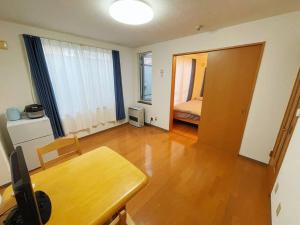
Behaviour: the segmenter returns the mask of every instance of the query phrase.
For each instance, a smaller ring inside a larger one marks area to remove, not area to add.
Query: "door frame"
[[[261,52],[253,83],[251,89],[250,100],[245,113],[246,117],[245,121],[243,125],[243,134],[244,132],[247,121],[248,115],[253,97],[253,95],[255,88],[258,75],[261,64],[262,59],[266,42],[264,40],[263,42],[259,42],[251,43],[240,45],[231,46],[220,48],[204,50],[200,51],[196,51],[180,53],[173,54],[172,59],[172,71],[171,86],[170,103],[169,124],[169,131],[173,131],[173,126],[174,112],[173,114],[174,108],[174,93],[175,89],[176,71],[176,58],[177,56],[181,56],[193,54],[207,53],[215,51],[226,50],[245,47],[253,46],[257,45],[261,45]]]
[[[294,82],[293,87],[285,112],[280,128],[277,135],[276,141],[274,145],[273,149],[270,154],[269,164],[268,164],[270,187],[270,192],[271,192],[275,184],[278,175],[280,170],[288,148],[292,134],[294,131],[295,125],[297,121],[296,114],[298,108],[298,104],[300,99],[300,69],[299,67],[296,79]],[[285,135],[291,135],[285,137],[287,142],[285,146],[279,145],[281,144],[281,140]],[[277,171],[275,171],[275,167],[279,162],[279,166]],[[290,126],[286,128],[286,124],[289,124]],[[288,134],[283,133],[288,131]]]

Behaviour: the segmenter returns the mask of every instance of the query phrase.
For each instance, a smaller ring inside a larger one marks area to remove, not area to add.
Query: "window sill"
[[[148,105],[152,105],[152,102],[147,101],[139,100],[138,103],[147,104]]]

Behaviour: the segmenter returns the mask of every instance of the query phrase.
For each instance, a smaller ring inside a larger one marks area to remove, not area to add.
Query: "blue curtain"
[[[194,84],[195,77],[196,67],[196,60],[194,59],[192,59],[192,63],[191,74],[189,88],[188,92],[187,101],[191,100],[193,92]]]
[[[40,102],[43,106],[46,114],[49,118],[52,127],[53,133],[55,138],[62,136],[64,136],[64,132],[59,115],[56,101],[49,74],[46,63],[41,41],[39,37],[23,34],[26,50],[30,66],[31,72],[36,89]]]
[[[125,115],[124,103],[122,85],[121,69],[120,64],[120,58],[119,51],[113,50],[112,53],[113,62],[114,74],[114,79],[115,95],[116,113],[116,119],[119,120],[125,119],[126,116]]]

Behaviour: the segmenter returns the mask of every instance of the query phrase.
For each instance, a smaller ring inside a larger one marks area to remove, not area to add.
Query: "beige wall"
[[[266,163],[269,161],[269,153],[273,148],[275,141],[294,82],[298,71],[300,60],[300,11],[295,12],[246,23],[213,31],[141,47],[136,49],[136,53],[148,51],[152,51],[153,57],[153,98],[151,106],[143,105],[146,109],[146,119],[149,123],[149,117],[157,117],[153,124],[165,129],[169,129],[170,98],[171,88],[172,66],[172,55],[180,53],[198,51],[202,51],[226,47],[259,42],[266,42],[264,52],[248,117],[240,151],[240,154],[260,161]],[[138,100],[138,72],[136,69],[135,94],[135,99]]]
[[[95,46],[102,48],[120,50],[122,77],[123,87],[125,106],[126,108],[133,103],[133,83],[134,83],[132,74],[133,68],[133,56],[134,58],[133,50],[130,48],[108,43],[93,40],[63,33],[55,32],[24,25],[7,22],[0,20],[0,40],[4,40],[8,42],[8,50],[0,50],[0,118],[1,116],[0,124],[1,132],[0,137],[4,143],[6,148],[11,147],[5,127],[5,118],[4,114],[6,109],[9,107],[15,106],[22,110],[23,110],[25,105],[34,103],[34,99],[32,95],[32,91],[30,79],[30,75],[23,43],[21,36],[22,33],[66,41]],[[110,125],[99,128],[99,130],[114,126]]]

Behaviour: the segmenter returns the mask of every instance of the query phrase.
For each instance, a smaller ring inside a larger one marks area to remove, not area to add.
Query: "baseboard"
[[[114,124],[104,126],[100,127],[100,126],[93,128],[93,130],[92,131],[82,130],[71,134],[76,134],[78,138],[81,138],[92,135],[109,130],[113,128],[115,128],[123,125],[129,123],[127,122],[129,121],[125,120],[120,122],[118,121]]]
[[[155,124],[147,123],[145,121],[144,125],[145,123],[145,126],[151,126],[164,131],[169,132],[169,130],[153,125]]]
[[[244,158],[245,159],[256,163],[261,165],[265,167],[268,167],[268,164],[254,159],[250,158],[249,157],[238,154],[238,157]]]
[[[79,139],[84,138],[89,136],[94,135],[101,133],[108,132],[114,129],[124,126],[129,125],[129,123],[127,120],[126,122],[119,124],[115,126],[110,127],[106,129],[104,129],[94,133],[80,137],[78,137]]]

